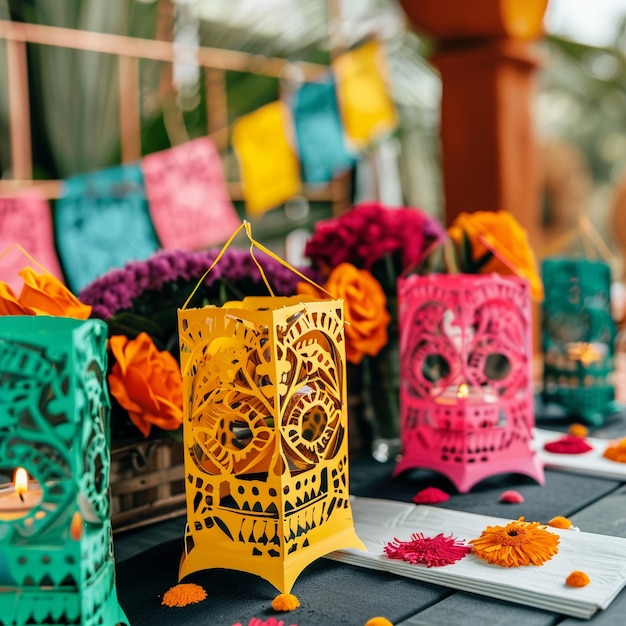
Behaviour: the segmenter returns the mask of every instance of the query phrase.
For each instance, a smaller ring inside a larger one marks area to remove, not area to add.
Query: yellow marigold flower
[[[464,235],[471,248],[471,259],[465,259],[466,264],[485,259],[484,263],[480,263],[479,273],[495,272],[504,275],[514,274],[530,282],[532,297],[537,301],[543,300],[543,285],[538,268],[536,256],[530,244],[525,230],[512,214],[506,211],[479,211],[471,213],[462,213],[458,215],[447,231],[450,238],[458,249],[463,247]],[[460,271],[468,271],[462,267]]]
[[[572,571],[566,579],[566,585],[574,587],[584,587],[590,583],[590,578],[585,572],[581,571]]]
[[[276,611],[292,611],[296,609],[301,605],[298,599],[295,595],[287,593],[282,593],[275,597],[271,604],[272,608]]]
[[[559,536],[546,530],[539,522],[525,522],[522,516],[516,521],[511,522],[505,526],[489,526],[484,530],[479,538],[469,541],[473,545],[472,553],[490,563],[504,567],[516,567],[530,565],[541,565],[546,561],[551,559],[558,551]]]

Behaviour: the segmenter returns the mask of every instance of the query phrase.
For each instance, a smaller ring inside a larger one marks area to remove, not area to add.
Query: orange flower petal
[[[23,287],[18,299],[21,305],[36,315],[49,315],[79,319],[88,319],[91,314],[92,307],[82,303],[56,277],[46,273],[39,274],[28,266],[18,273],[24,282]]]
[[[8,284],[0,281],[0,315],[28,315],[29,313],[19,302],[13,291]]]

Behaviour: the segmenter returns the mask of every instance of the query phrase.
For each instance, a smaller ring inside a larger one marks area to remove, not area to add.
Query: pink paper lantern
[[[413,468],[428,468],[446,475],[460,492],[466,492],[483,478],[502,473],[521,473],[544,484],[543,465],[533,447],[532,336],[530,291],[526,281],[513,277],[468,274],[446,275],[433,274],[428,276],[412,275],[398,281],[400,356],[402,457],[394,471],[394,475]]]

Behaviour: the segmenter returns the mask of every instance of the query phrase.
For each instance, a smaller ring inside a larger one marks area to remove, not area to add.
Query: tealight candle
[[[17,468],[15,472],[13,482],[5,483],[0,486],[0,520],[6,521],[25,517],[32,509],[38,505],[42,497],[42,491],[38,482],[33,480],[29,480],[27,472],[24,468]]]
[[[433,398],[436,403],[454,405],[459,406],[464,404],[485,403],[490,403],[498,401],[498,396],[492,391],[488,389],[472,387],[465,383],[458,385],[449,385],[441,394],[437,395],[433,391]]]

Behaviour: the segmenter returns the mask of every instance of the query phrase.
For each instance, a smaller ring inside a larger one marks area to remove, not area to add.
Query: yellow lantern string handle
[[[614,260],[614,255],[606,243],[586,215],[582,214],[578,216],[577,225],[558,237],[540,251],[542,257],[549,256],[566,248],[571,245],[573,241],[579,238],[582,242],[585,258],[590,259],[595,256],[600,258],[610,266]]]
[[[332,294],[267,248],[258,242],[253,238],[250,223],[245,219],[227,241],[215,259],[210,266],[201,277],[182,307],[182,311],[186,309],[189,303],[205,279],[221,259],[228,248],[239,233],[244,230],[250,242],[250,255],[260,272],[262,279],[266,286],[271,296],[275,295],[267,278],[265,271],[254,254],[255,247],[275,260],[295,274],[321,291],[327,294],[331,298],[335,298]]]
[[[0,259],[7,255],[13,248],[17,248],[25,257],[33,263],[46,274],[53,276],[49,270],[42,265],[20,245],[16,243],[12,243],[0,254]]]

